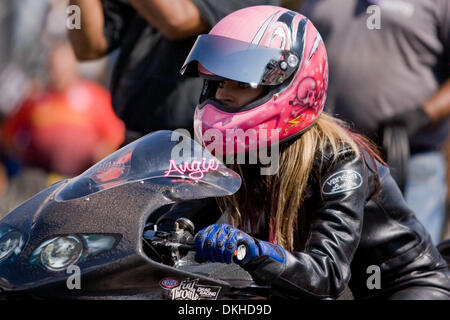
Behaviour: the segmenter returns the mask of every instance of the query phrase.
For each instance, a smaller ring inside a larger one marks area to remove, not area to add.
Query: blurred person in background
[[[67,35],[66,21],[68,0],[23,0],[19,1],[11,0],[2,0],[0,4],[0,125],[2,129],[0,136],[0,142],[4,142],[0,150],[0,218],[25,200],[62,177],[37,166],[29,167],[21,158],[26,153],[31,154],[26,148],[31,142],[29,137],[33,132],[27,132],[24,128],[32,128],[34,124],[25,124],[26,120],[31,122],[33,105],[45,95],[49,93],[46,85],[50,79],[49,62],[54,61],[52,87],[63,87],[73,73],[63,74],[66,67],[70,70],[75,60],[66,39],[66,49],[60,50],[59,59],[49,59],[49,52],[55,48],[55,43]],[[104,84],[108,70],[108,59],[102,59],[94,62],[84,63],[78,63],[77,71],[81,77],[87,79]],[[109,152],[108,147],[97,150],[97,158]],[[103,89],[99,89],[101,102],[102,106],[107,95]],[[67,66],[64,66],[64,52],[68,53]],[[8,118],[8,129],[2,125],[4,120]],[[123,138],[123,124],[119,131]],[[109,105],[109,115],[114,115]],[[61,70],[59,77],[56,73],[58,68]],[[71,100],[76,102],[76,98],[72,97]],[[86,102],[81,99],[80,104]],[[65,168],[66,173],[71,171]],[[113,122],[118,122],[116,117]],[[60,148],[55,144],[55,149]],[[57,67],[58,63],[63,67]]]
[[[45,77],[45,66],[43,62],[46,52],[44,43],[45,27],[48,14],[51,10],[50,1],[44,0],[39,1],[29,0],[18,1],[12,0],[1,0],[0,5],[0,125],[23,100],[36,94],[42,89]],[[0,218],[16,207],[21,203],[50,184],[50,175],[42,169],[22,167],[18,161],[2,146],[0,150]],[[2,134],[0,140],[3,140]]]
[[[263,4],[277,5],[279,0],[230,0],[224,1],[204,0],[71,0],[69,4],[79,6],[81,10],[81,28],[71,30],[70,37],[77,56],[80,60],[96,59],[106,55],[116,49],[120,48],[119,56],[114,68],[110,87],[112,94],[112,104],[117,115],[125,122],[127,130],[127,142],[154,130],[185,128],[192,132],[192,122],[194,111],[202,85],[202,80],[185,78],[180,75],[179,70],[183,63],[198,34],[205,32],[227,14],[244,7]]]
[[[47,60],[48,52],[55,38],[60,38],[67,34],[66,22],[67,18],[66,12],[69,0],[23,0],[19,1],[13,0],[1,0],[0,5],[0,118],[4,117],[26,98],[33,94],[38,94],[45,89],[47,74]],[[106,77],[108,70],[107,59],[102,59],[98,61],[80,64],[80,74],[84,77],[100,83],[106,86]]]
[[[281,6],[285,8],[287,8],[294,11],[298,10],[299,7],[303,4],[304,0],[281,0]]]
[[[2,129],[2,135],[4,145],[21,159],[26,166],[38,167],[68,177],[79,174],[98,161],[115,150],[123,142],[125,128],[121,120],[117,118],[112,109],[109,92],[96,83],[82,79],[78,75],[78,64],[70,44],[66,38],[53,44],[49,57],[49,83],[46,91],[37,97],[30,97],[14,112],[6,119]]]
[[[41,57],[42,49],[40,41],[45,19],[44,18],[48,10],[48,3],[45,1],[38,1],[26,0],[22,1],[6,0],[0,1],[0,118],[4,118],[24,97],[30,90],[34,90],[34,83],[31,79],[40,79],[40,63],[37,63]]]
[[[430,233],[435,244],[439,243],[445,214],[446,188],[446,167],[442,149],[449,134],[450,95],[450,0],[305,0],[299,11],[309,17],[319,30],[327,46],[330,64],[330,83],[326,110],[355,125],[355,129],[377,141],[409,205]]]

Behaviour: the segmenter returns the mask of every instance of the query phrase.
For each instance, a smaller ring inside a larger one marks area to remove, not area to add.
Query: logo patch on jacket
[[[326,180],[322,186],[322,193],[325,195],[331,195],[344,192],[355,189],[359,188],[362,184],[363,180],[361,175],[357,172],[353,170],[343,170],[333,174],[329,177]]]

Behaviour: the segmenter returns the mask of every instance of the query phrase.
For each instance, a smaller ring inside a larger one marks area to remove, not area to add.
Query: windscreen
[[[240,176],[232,170],[225,167],[222,163],[199,144],[188,136],[186,131],[158,131],[147,135],[127,145],[98,163],[77,177],[72,179],[57,193],[56,200],[65,201],[88,196],[112,188],[131,183],[142,183],[150,179],[159,178],[178,178],[183,179],[190,183],[195,182],[200,182],[214,186],[228,193],[232,194],[239,189],[241,182]]]

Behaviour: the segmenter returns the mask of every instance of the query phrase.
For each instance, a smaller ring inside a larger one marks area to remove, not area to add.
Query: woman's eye
[[[248,83],[240,82],[239,81],[238,85],[240,89],[246,89],[250,88],[250,85]]]

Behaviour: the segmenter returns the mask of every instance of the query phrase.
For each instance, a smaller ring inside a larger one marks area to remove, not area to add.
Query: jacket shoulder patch
[[[324,195],[331,195],[340,193],[359,188],[362,184],[363,180],[361,174],[353,170],[342,170],[334,173],[326,179],[321,188]]]

